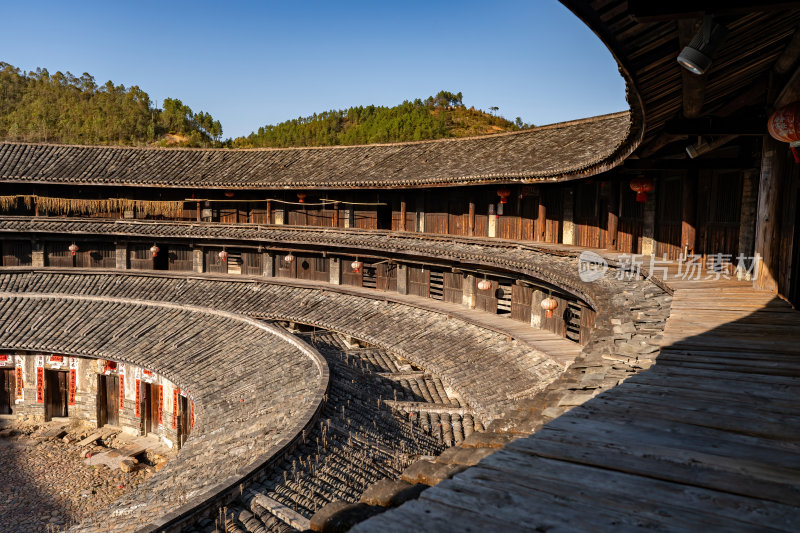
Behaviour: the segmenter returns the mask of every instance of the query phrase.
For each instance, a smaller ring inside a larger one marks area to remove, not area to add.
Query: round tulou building
[[[80,532],[496,531],[743,530],[796,531],[800,520],[800,314],[800,166],[793,157],[800,86],[800,8],[787,2],[673,2],[561,0],[609,47],[627,84],[628,111],[508,133],[436,141],[292,149],[172,149],[0,143],[0,441],[3,455],[21,457],[57,443],[79,463],[111,479],[115,497],[61,526]],[[1,530],[44,530],[46,502],[59,502],[56,489],[33,485],[12,465],[7,490],[34,494],[31,522],[21,525],[9,509]],[[728,30],[724,43],[710,47],[715,23]],[[3,426],[11,423],[38,427],[25,436]],[[115,472],[138,477],[126,488]],[[84,502],[101,497],[89,486]]]

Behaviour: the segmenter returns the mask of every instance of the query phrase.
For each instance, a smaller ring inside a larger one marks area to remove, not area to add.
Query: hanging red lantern
[[[790,147],[796,163],[800,163],[800,154],[797,149],[800,144],[800,102],[794,102],[775,111],[770,117],[768,121],[768,130],[771,136],[778,141],[790,143]]]
[[[558,301],[552,298],[553,297],[549,297],[541,301],[541,308],[545,310],[546,318],[553,318],[553,312],[558,306]]]
[[[354,273],[360,273],[363,266],[363,262],[356,260],[351,263],[351,267]]]
[[[226,262],[228,258],[229,254],[224,249],[217,254],[222,262]]]
[[[295,260],[295,256],[290,252],[284,258],[285,262],[290,263],[291,263]]]
[[[507,188],[503,187],[497,191],[497,194],[500,198],[500,204],[504,204],[508,203],[508,199],[511,194],[511,191]]]
[[[234,192],[232,191],[225,191],[224,193],[225,197],[230,198],[234,197]]]
[[[75,256],[79,248],[75,243],[72,243],[68,248],[71,253],[72,256]]]
[[[307,196],[307,194],[305,193],[297,193],[298,201],[300,203],[305,203],[305,199]]]
[[[487,290],[491,289],[492,285],[492,284],[489,280],[485,279],[479,281],[477,286],[479,290]]]
[[[156,258],[160,250],[158,246],[154,244],[150,249],[153,258]]]
[[[654,184],[652,179],[644,176],[640,176],[630,181],[630,188],[636,193],[636,201],[642,203],[647,202],[647,192],[651,192],[654,188]]]

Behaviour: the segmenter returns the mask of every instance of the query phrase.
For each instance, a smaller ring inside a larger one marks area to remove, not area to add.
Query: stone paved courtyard
[[[61,531],[103,508],[123,494],[131,490],[154,471],[155,467],[140,463],[130,472],[110,468],[104,464],[93,466],[85,464],[84,459],[88,452],[99,454],[110,449],[102,444],[93,444],[79,447],[78,443],[94,430],[80,426],[66,426],[66,436],[48,435],[48,431],[59,426],[46,426],[6,421],[0,428],[0,469],[2,480],[0,484],[0,530],[7,532]],[[112,436],[105,443],[114,446]]]

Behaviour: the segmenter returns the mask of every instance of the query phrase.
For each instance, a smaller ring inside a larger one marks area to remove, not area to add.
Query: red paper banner
[[[0,355],[0,362],[5,362],[9,361],[9,356],[7,355]]]
[[[62,363],[63,361],[63,356],[61,356],[51,355],[49,358],[50,362],[53,363]]]
[[[16,400],[23,400],[24,396],[23,395],[24,382],[23,375],[23,367],[16,367]]]
[[[117,368],[117,363],[113,361],[105,360],[104,363],[104,373],[110,373],[111,371],[115,371]]]
[[[163,386],[158,386],[158,424],[163,426]]]
[[[77,382],[76,369],[72,368],[69,372],[69,392],[68,403],[71,407],[75,405],[76,397],[76,384]]]
[[[141,393],[140,389],[141,385],[141,381],[137,378],[135,381],[135,417],[139,419],[141,415],[140,410],[140,403]]]
[[[44,403],[44,367],[36,367],[36,387],[37,403]]]
[[[190,431],[192,431],[194,426],[195,419],[194,410],[194,406],[193,401],[190,401],[190,414],[191,412],[190,421]]]
[[[153,375],[152,371],[145,369],[142,370],[142,371],[144,375],[151,376]]]
[[[178,408],[178,401],[180,390],[178,387],[173,390],[173,399],[172,422],[172,428],[177,430]]]
[[[124,410],[125,403],[124,388],[124,383],[125,375],[120,373],[119,378],[119,407],[120,411]]]

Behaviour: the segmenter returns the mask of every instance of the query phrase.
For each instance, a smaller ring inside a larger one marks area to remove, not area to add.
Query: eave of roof
[[[545,126],[523,131],[484,136],[403,143],[304,148],[262,149],[205,149],[110,147],[17,143],[0,143],[0,181],[7,183],[53,184],[222,189],[287,189],[412,188],[493,183],[525,183],[576,179],[601,173],[621,163],[638,144],[637,121],[627,111]]]

